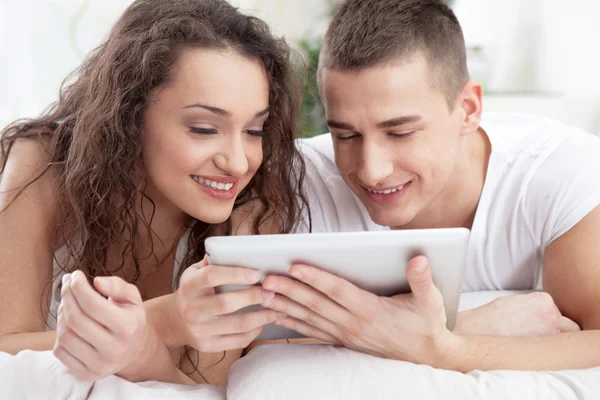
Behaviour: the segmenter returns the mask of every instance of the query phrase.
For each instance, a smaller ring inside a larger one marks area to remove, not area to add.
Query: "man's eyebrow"
[[[333,128],[347,130],[354,130],[353,126],[349,124],[332,120],[327,120],[327,123],[328,127]]]
[[[418,122],[423,119],[418,115],[409,115],[407,116],[397,117],[381,122],[377,124],[377,128],[381,129],[394,127],[399,126],[410,123]],[[331,128],[341,129],[346,130],[354,130],[354,127],[350,124],[342,122],[331,120],[327,120],[327,125]]]
[[[410,123],[418,122],[422,120],[421,116],[417,115],[410,115],[394,118],[378,123],[377,126],[379,129],[390,128],[399,126]]]
[[[221,116],[230,116],[231,114],[230,112],[223,109],[211,106],[195,103],[197,104],[194,104],[183,107],[184,109],[193,108],[201,108]],[[267,107],[267,108],[257,113],[256,112],[255,118],[261,117],[265,115],[270,112],[270,107]]]

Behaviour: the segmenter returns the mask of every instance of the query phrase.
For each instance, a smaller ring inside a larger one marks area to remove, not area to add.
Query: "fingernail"
[[[62,285],[65,286],[69,281],[70,283],[71,275],[72,274],[64,274],[62,277]]]
[[[261,275],[259,271],[250,271],[247,273],[247,277],[250,282],[256,282],[260,279]]]
[[[418,273],[421,273],[425,271],[428,265],[428,263],[424,261],[422,262],[416,263],[418,264],[414,267],[414,271]]]
[[[302,274],[301,271],[295,268],[296,269],[294,269],[290,271],[290,275],[298,279],[300,279],[302,278]]]
[[[266,283],[263,283],[263,288],[272,291],[276,291],[278,286],[270,281]]]
[[[269,300],[274,297],[274,292],[269,291],[265,290],[264,292],[263,290],[263,296],[264,300]]]
[[[287,317],[287,314],[286,314],[282,312],[277,312],[277,316],[279,319],[283,319]]]

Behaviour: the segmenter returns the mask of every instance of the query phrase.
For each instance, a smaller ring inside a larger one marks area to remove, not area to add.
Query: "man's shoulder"
[[[296,140],[297,148],[302,152],[305,157],[312,158],[319,157],[334,162],[334,152],[332,139],[329,132],[309,138],[301,138]]]
[[[568,148],[600,148],[600,138],[579,128],[551,118],[536,115],[512,113],[485,113],[482,119],[481,127],[485,130],[491,142],[493,151],[509,158],[522,156],[527,157],[537,153],[542,157],[557,150],[562,146],[568,143]]]

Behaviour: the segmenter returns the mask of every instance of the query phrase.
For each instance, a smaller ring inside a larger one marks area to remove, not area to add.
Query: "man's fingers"
[[[278,293],[305,307],[312,312],[311,317],[315,314],[324,318],[339,326],[346,326],[348,322],[352,318],[352,314],[341,305],[317,289],[306,284],[283,276],[270,275],[263,281],[263,287],[268,290]],[[372,309],[366,301],[365,303],[365,309]],[[347,296],[345,294],[340,296]]]
[[[324,318],[318,314],[290,299],[284,296],[276,295],[273,299],[269,300],[264,306],[289,316],[296,320],[300,320],[309,325],[314,327],[323,332],[328,333],[329,337],[339,333],[339,328],[332,322]]]
[[[406,268],[406,274],[413,297],[417,304],[422,304],[431,309],[435,308],[435,311],[440,307],[443,307],[443,299],[437,287],[434,285],[428,259],[423,256],[417,256],[410,260]]]
[[[287,317],[276,321],[275,324],[294,331],[299,333],[307,337],[317,339],[321,341],[326,342],[332,344],[339,345],[340,341],[333,336],[313,326],[308,324],[303,321],[291,317]]]
[[[561,316],[558,322],[558,327],[560,332],[571,332],[580,331],[581,329],[579,325],[575,322],[568,318],[563,316]]]
[[[313,288],[315,288],[326,296],[354,314],[361,316],[370,313],[372,309],[378,302],[378,297],[371,293],[361,289],[348,281],[335,275],[311,266],[299,264],[295,264],[290,268],[290,273],[302,282]]]

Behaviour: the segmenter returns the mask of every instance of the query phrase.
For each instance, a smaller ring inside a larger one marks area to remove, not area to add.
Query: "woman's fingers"
[[[139,290],[135,285],[128,283],[120,277],[112,276],[110,277],[96,277],[93,282],[95,288],[104,296],[111,299],[117,303],[140,305],[143,303]]]
[[[559,332],[563,333],[564,332],[573,332],[580,331],[581,329],[579,325],[575,322],[567,317],[561,316],[558,322],[558,326]]]
[[[100,378],[97,375],[93,373],[79,360],[74,356],[66,349],[62,347],[55,345],[53,352],[54,356],[58,359],[77,377],[84,380],[94,381]]]
[[[81,309],[77,301],[70,290],[65,290],[62,295],[60,317],[63,329],[71,331],[80,337],[85,339],[94,347],[101,351],[112,343],[112,335],[103,325],[93,320],[85,313]]]
[[[244,333],[214,336],[208,339],[202,343],[201,348],[196,349],[202,352],[219,352],[234,349],[240,349],[245,348],[262,332],[262,326]]]
[[[265,309],[261,310],[238,314],[232,314],[218,317],[204,324],[204,328],[208,332],[210,332],[210,336],[218,336],[244,333],[249,332],[276,321],[284,316],[283,314],[279,315],[276,311]]]
[[[66,293],[71,292],[73,297],[79,306],[80,310],[84,313],[91,319],[110,330],[110,326],[114,324],[114,306],[111,304],[89,284],[85,275],[80,271],[76,271],[71,274],[68,284],[63,286],[62,295],[64,297]]]
[[[273,298],[274,293],[265,290],[259,286],[250,288],[226,293],[222,293],[210,296],[206,296],[196,301],[194,305],[190,307],[193,312],[201,316],[214,316],[230,314],[246,307],[260,304]]]
[[[212,288],[224,285],[251,285],[255,284],[260,280],[261,276],[259,271],[238,267],[233,267],[209,265],[201,268],[188,268],[182,276],[181,281],[180,288],[185,295],[190,295],[194,296],[202,293],[203,289]]]

